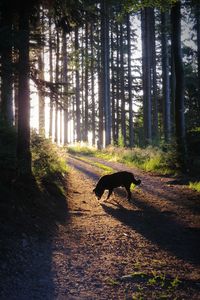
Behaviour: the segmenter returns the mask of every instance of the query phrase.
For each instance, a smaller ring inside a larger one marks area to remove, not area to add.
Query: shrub
[[[50,141],[50,140],[38,135],[34,132],[33,131],[31,138],[32,163],[33,173],[36,178],[40,178],[49,176],[53,176],[53,174],[59,174],[57,173],[63,174],[67,172],[67,169],[65,153],[63,149],[57,146]]]

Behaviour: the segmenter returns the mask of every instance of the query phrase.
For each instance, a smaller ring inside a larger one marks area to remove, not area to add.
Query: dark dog
[[[109,198],[112,193],[113,189],[121,186],[125,187],[126,190],[128,195],[128,200],[129,202],[131,198],[131,194],[130,187],[133,182],[135,185],[139,185],[141,182],[141,180],[136,180],[133,174],[129,172],[125,171],[121,171],[110,175],[106,175],[101,177],[93,191],[99,200],[102,196],[105,190],[109,190],[109,192],[106,200]]]

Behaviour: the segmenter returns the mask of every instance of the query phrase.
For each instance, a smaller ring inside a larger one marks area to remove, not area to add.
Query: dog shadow
[[[129,227],[139,233],[147,239],[158,246],[174,255],[178,258],[182,259],[195,265],[200,265],[200,257],[199,253],[200,239],[200,230],[195,228],[190,228],[186,227],[175,219],[172,213],[166,212],[162,212],[140,200],[134,199],[134,210],[132,204],[130,208],[125,208],[122,204],[117,201],[112,199],[108,202],[102,202],[101,205],[105,212]]]

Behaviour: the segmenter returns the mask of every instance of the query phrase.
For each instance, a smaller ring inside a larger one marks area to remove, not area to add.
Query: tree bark
[[[167,16],[168,16],[166,12],[162,12],[161,15],[161,34],[162,54],[162,77],[163,97],[163,112],[164,136],[165,142],[169,142],[170,141],[171,133],[171,117],[170,110],[171,112],[170,93],[170,88],[169,67],[169,58],[168,47],[167,26]]]
[[[143,111],[144,133],[144,141],[145,145],[151,144],[152,142],[152,117],[151,112],[152,108],[151,89],[151,46],[150,39],[151,37],[150,32],[151,34],[150,26],[151,22],[150,21],[150,16],[151,8],[145,8],[144,10],[143,8],[141,15],[142,37],[142,59],[143,81]]]
[[[131,46],[130,39],[131,41],[130,30],[130,17],[128,13],[127,15],[127,38],[128,56],[128,94],[129,112],[129,146],[132,147],[134,146],[134,138],[133,121],[133,115],[132,98],[132,84],[131,67]]]
[[[75,40],[76,64],[75,68],[76,86],[76,138],[77,142],[80,142],[81,140],[81,135],[80,120],[81,116],[80,107],[80,88],[79,71],[79,50],[78,33],[78,27],[76,27],[75,30]]]
[[[1,48],[1,100],[0,105],[1,103],[0,111],[1,109],[1,114],[0,116],[2,120],[6,125],[11,126],[13,125],[13,120],[14,116],[13,111],[13,102],[12,89],[13,85],[12,58],[12,46],[13,42],[12,31],[12,14],[10,10],[11,9],[5,9],[8,7],[4,4],[2,9],[1,16],[1,24],[2,28],[1,29],[4,35],[5,39],[4,38],[4,43]]]
[[[18,171],[19,177],[26,178],[30,177],[32,173],[31,170],[31,163],[30,140],[30,112],[29,77],[29,15],[28,11],[24,5],[20,10],[19,15],[19,32],[20,36],[19,53],[19,79],[18,102],[18,128],[17,145],[17,149]]]
[[[110,97],[110,88],[109,67],[109,31],[108,6],[106,0],[101,0],[101,79],[102,83],[101,85],[102,91],[101,95],[103,98],[104,108],[105,130],[105,144],[106,146],[110,144],[111,142],[111,118]]]
[[[180,167],[182,170],[186,170],[186,140],[185,131],[184,100],[184,72],[182,59],[181,42],[181,3],[179,0],[172,8],[171,12],[172,34],[172,48],[174,60],[175,74],[176,79],[175,98],[175,131],[177,147],[177,156]]]

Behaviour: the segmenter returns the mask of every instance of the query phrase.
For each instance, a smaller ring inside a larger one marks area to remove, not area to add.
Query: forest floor
[[[56,233],[45,238],[23,235],[18,238],[17,252],[9,262],[5,260],[0,269],[0,299],[21,299],[56,299],[79,300],[142,299],[200,299],[200,194],[185,187],[182,182],[170,177],[151,174],[116,163],[106,162],[101,159],[69,155],[68,163],[71,167],[69,182],[69,194],[66,206],[67,213],[66,222],[57,224]],[[129,170],[142,180],[142,185],[133,190],[131,203],[126,200],[126,194],[123,188],[117,188],[108,201],[105,201],[106,191],[101,202],[97,201],[92,191],[102,173],[102,169],[94,165],[94,161],[111,167],[115,170]]]

